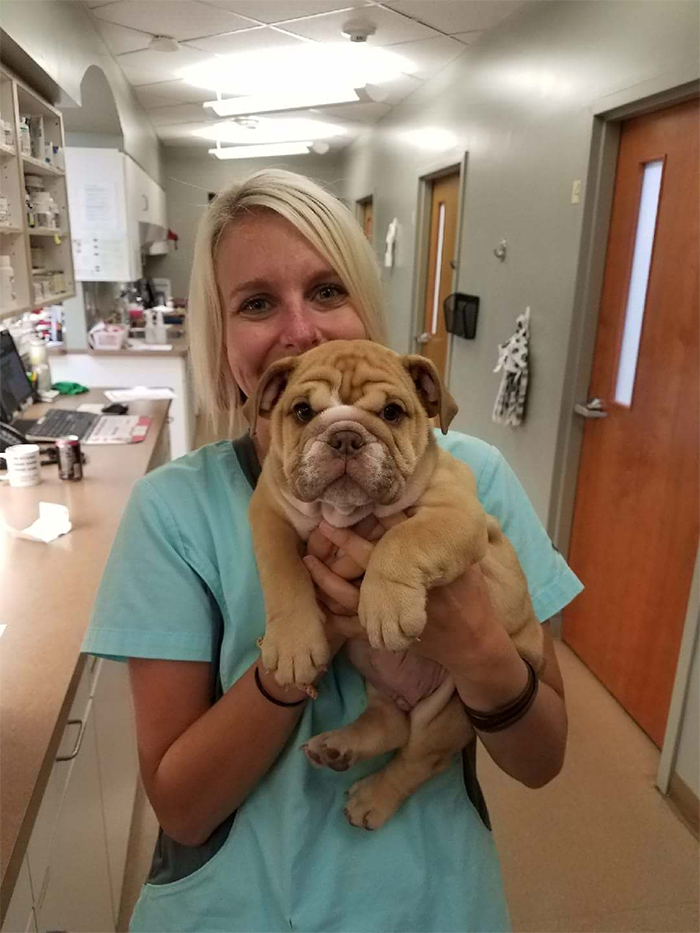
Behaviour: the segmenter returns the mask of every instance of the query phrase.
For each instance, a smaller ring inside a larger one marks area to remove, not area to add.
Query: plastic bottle
[[[163,344],[167,343],[167,329],[163,315],[163,311],[160,307],[156,312],[155,337],[155,342],[159,344]]]
[[[10,261],[10,257],[6,255],[0,255],[0,307],[4,310],[10,308],[16,303],[17,297],[15,287],[14,271]]]
[[[37,381],[37,389],[40,393],[50,391],[52,382],[47,350],[45,345],[41,338],[35,336],[30,340],[29,347],[29,356],[32,372],[36,373]]]
[[[157,342],[155,323],[153,310],[148,309],[144,309],[145,327],[145,342],[148,344],[153,344]]]

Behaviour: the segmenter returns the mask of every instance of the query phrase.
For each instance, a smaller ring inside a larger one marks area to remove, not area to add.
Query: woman
[[[495,848],[474,788],[468,797],[460,759],[417,791],[379,832],[369,833],[349,825],[343,814],[343,793],[353,782],[382,766],[388,756],[339,773],[312,767],[299,747],[311,736],[357,718],[365,703],[364,682],[340,651],[319,683],[319,698],[280,688],[258,662],[264,615],[246,511],[268,442],[263,427],[254,440],[215,443],[153,472],[136,485],[108,561],[84,651],[129,660],[142,780],[162,828],[151,872],[132,919],[132,930],[245,931],[506,930],[508,922]],[[307,179],[282,171],[263,171],[219,194],[202,221],[195,250],[189,316],[193,368],[202,409],[211,415],[227,411],[234,423],[266,368],[275,360],[337,338],[383,340],[379,278],[375,259],[358,225],[341,203]],[[493,614],[477,568],[430,596],[428,630],[416,649],[448,667],[464,703],[488,715],[522,693],[528,671]],[[581,586],[553,547],[516,479],[494,447],[453,432],[439,442],[473,467],[484,508],[497,516],[518,551],[540,621],[548,619],[579,592]],[[480,735],[495,762],[533,788],[549,781],[562,766],[567,724],[561,678],[546,625],[546,662],[535,699],[525,716],[506,730]],[[308,568],[328,609],[329,638],[335,651],[358,625],[341,617],[356,607],[357,577],[371,554],[372,542],[350,531],[333,541],[316,532],[309,544]],[[341,546],[349,556],[337,563],[333,545]]]

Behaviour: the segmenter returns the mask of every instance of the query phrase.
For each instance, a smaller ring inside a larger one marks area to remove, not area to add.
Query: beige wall
[[[155,132],[117,63],[105,47],[86,10],[78,0],[3,0],[0,12],[0,24],[3,30],[59,87],[63,93],[62,105],[70,103],[81,105],[81,82],[86,71],[93,64],[103,71],[113,94],[121,125],[124,149],[155,181],[160,181],[160,146]]]
[[[454,425],[499,446],[525,486],[542,521],[547,522],[551,504],[560,411],[567,372],[566,357],[574,307],[594,101],[640,84],[639,97],[684,70],[698,78],[698,4],[681,0],[589,0],[551,0],[517,13],[395,108],[374,130],[345,150],[345,197],[352,201],[374,192],[374,227],[378,251],[392,217],[400,220],[396,267],[383,273],[390,310],[392,346],[403,351],[412,348],[411,308],[413,303],[415,220],[419,176],[468,155],[462,237],[456,288],[481,297],[478,331],[475,341],[455,340],[449,377],[450,389],[461,408]],[[494,424],[490,418],[500,378],[493,373],[498,344],[512,334],[515,318],[528,304],[532,309],[532,375],[527,422],[517,430]],[[453,133],[455,144],[450,151],[429,153],[406,141],[405,132],[418,130],[425,141],[437,130]],[[508,242],[508,259],[501,264],[492,253],[504,237]],[[581,204],[570,204],[573,180],[583,180]]]

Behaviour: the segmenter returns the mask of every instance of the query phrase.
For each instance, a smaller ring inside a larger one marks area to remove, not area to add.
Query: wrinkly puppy
[[[452,582],[472,564],[481,561],[494,609],[520,652],[538,670],[542,657],[542,635],[515,552],[495,520],[482,510],[472,469],[438,447],[428,419],[438,415],[445,434],[457,408],[429,359],[415,355],[403,356],[368,340],[328,342],[297,357],[282,359],[268,368],[249,403],[254,434],[258,417],[270,418],[270,448],[249,510],[253,540],[266,608],[266,632],[261,644],[263,664],[283,686],[292,684],[316,695],[311,685],[330,659],[322,612],[303,561],[304,543],[323,518],[336,527],[352,527],[370,514],[382,517],[411,508],[409,519],[389,529],[376,544],[360,589],[358,616],[370,643],[349,642],[350,657],[368,680],[368,708],[354,724],[312,738],[304,749],[313,763],[343,771],[358,761],[400,748],[387,767],[352,786],[346,811],[350,823],[370,829],[379,828],[420,784],[448,766],[453,755],[468,743],[474,733],[450,678],[437,676],[439,687],[410,714],[411,701],[403,704],[385,692],[386,678],[375,676],[388,652],[402,652],[424,631],[428,589]],[[412,663],[431,665],[412,655]]]

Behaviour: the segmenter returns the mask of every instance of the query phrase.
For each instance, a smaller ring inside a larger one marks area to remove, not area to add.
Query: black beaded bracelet
[[[265,689],[261,681],[257,664],[254,673],[254,677],[256,685],[261,693],[267,700],[276,705],[282,707],[292,707],[300,705],[305,702],[306,698],[303,698],[298,701],[288,702],[280,701],[269,694]]]
[[[472,724],[476,730],[487,733],[497,732],[508,728],[524,717],[532,705],[538,692],[539,681],[534,668],[527,658],[522,658],[528,668],[528,681],[521,694],[508,704],[489,714],[472,709],[464,704],[465,710]]]

